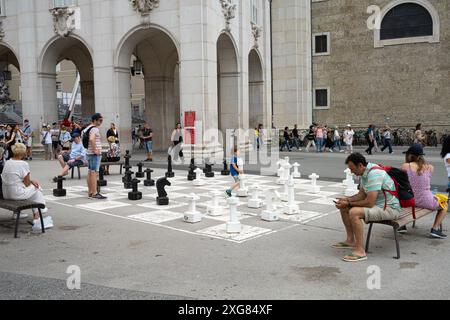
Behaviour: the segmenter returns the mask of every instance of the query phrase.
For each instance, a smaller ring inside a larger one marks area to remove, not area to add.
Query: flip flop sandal
[[[337,249],[352,249],[355,247],[344,242],[340,242],[340,243],[335,244],[331,246],[332,248]]]
[[[343,261],[348,262],[360,262],[368,260],[368,257],[366,256],[361,256],[353,254],[351,254],[347,256],[342,258]]]

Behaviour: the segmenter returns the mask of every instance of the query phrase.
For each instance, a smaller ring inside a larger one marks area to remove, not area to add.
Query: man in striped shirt
[[[92,120],[91,125],[86,128],[83,134],[89,136],[89,141],[87,151],[88,168],[89,170],[87,179],[89,198],[102,200],[107,198],[103,196],[97,191],[97,185],[98,175],[100,167],[102,155],[102,149],[100,132],[99,128],[103,122],[103,118],[101,114],[97,113],[92,116]]]

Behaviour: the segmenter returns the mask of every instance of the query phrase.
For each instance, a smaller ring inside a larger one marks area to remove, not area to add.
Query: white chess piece
[[[283,159],[279,159],[277,162],[278,169],[277,170],[277,177],[281,177],[282,171],[282,165],[284,161]]]
[[[353,176],[350,169],[348,168],[343,172],[346,174],[346,178],[347,179],[343,180],[343,184],[346,186],[348,185],[349,181],[353,182]]]
[[[271,222],[274,221],[278,221],[279,219],[278,213],[276,211],[274,206],[273,201],[275,195],[274,194],[271,190],[268,190],[265,195],[265,200],[266,206],[265,210],[262,211],[261,218],[262,220]]]
[[[236,192],[237,196],[240,197],[248,197],[248,189],[246,186],[246,177],[244,174],[240,174],[242,175],[239,175],[240,181],[239,188]]]
[[[258,209],[262,207],[263,206],[263,202],[259,197],[259,192],[261,191],[261,187],[260,187],[257,185],[253,185],[250,192],[251,197],[248,202],[248,207],[251,208]]]
[[[300,164],[296,162],[295,164],[294,162],[293,168],[294,166],[294,171],[292,175],[293,177],[294,178],[299,179],[301,178],[301,174],[299,170]]]
[[[295,201],[295,191],[294,186],[295,188],[295,182],[293,176],[291,176],[289,180],[287,185],[288,187],[288,203],[283,206],[283,212],[288,215],[292,215],[300,213],[299,212],[299,207],[297,203]]]
[[[357,192],[358,194],[358,185],[356,184],[355,183],[353,179],[353,174],[352,174],[350,169],[346,169],[345,171],[346,175],[346,179],[342,182],[345,186],[345,196],[348,197],[354,196]]]
[[[210,192],[211,198],[211,202],[207,207],[207,214],[211,216],[222,216],[224,213],[224,207],[220,205],[220,197],[222,194],[219,190],[214,190]]]
[[[201,222],[202,218],[202,216],[201,212],[197,210],[196,205],[196,200],[197,202],[200,198],[200,197],[193,193],[185,197],[187,198],[191,201],[189,211],[187,211],[184,215],[184,221],[190,223],[196,223]]]
[[[235,197],[228,198],[228,202],[230,207],[230,220],[227,222],[226,227],[226,232],[229,233],[241,233],[242,229],[242,226],[238,218],[237,211],[237,207],[239,203],[239,199]]]
[[[204,175],[203,171],[199,168],[193,171],[196,173],[196,178],[197,179],[193,180],[193,185],[196,186],[204,186],[206,184],[206,180],[204,179]]]
[[[288,161],[285,161],[283,165],[284,170],[282,178],[284,182],[286,182],[288,181],[291,174],[291,170],[292,166]]]
[[[317,186],[317,179],[318,179],[321,177],[315,173],[314,173],[308,177],[311,179],[311,192],[314,193],[320,193],[320,186]]]

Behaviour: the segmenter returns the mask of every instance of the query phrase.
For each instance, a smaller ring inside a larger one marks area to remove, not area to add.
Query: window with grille
[[[77,0],[53,0],[53,5],[55,8],[64,7],[77,6]]]
[[[425,7],[415,3],[404,3],[393,8],[387,13],[383,19],[381,26],[380,39],[385,40],[418,37],[429,36],[433,36],[433,20],[431,15]]]
[[[329,89],[327,88],[322,88],[318,89],[315,89],[315,99],[314,104],[315,108],[329,108]]]

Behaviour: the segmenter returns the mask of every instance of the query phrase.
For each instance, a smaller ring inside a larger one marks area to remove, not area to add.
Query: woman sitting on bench
[[[447,208],[446,204],[443,205],[439,203],[438,199],[431,191],[431,183],[432,175],[434,171],[434,167],[425,161],[423,149],[421,144],[415,144],[405,152],[406,156],[405,162],[402,166],[403,171],[407,172],[415,199],[416,205],[419,208],[434,210],[438,212],[430,234],[433,238],[446,239],[447,237],[440,229],[441,224],[447,212]]]
[[[5,163],[1,177],[2,177],[3,196],[5,200],[13,200],[15,201],[26,200],[45,205],[45,200],[40,186],[38,182],[30,179],[30,168],[28,163],[22,160],[27,156],[26,146],[21,143],[17,143],[12,146],[13,158]],[[41,230],[40,218],[38,209],[33,209],[33,230]],[[44,219],[44,228],[50,228],[54,226],[50,216]],[[42,212],[43,213],[49,212],[47,208],[45,208]]]
[[[107,153],[106,160],[108,162],[119,162],[120,160],[120,150],[119,141],[117,140],[115,136],[109,136],[107,139],[109,143],[109,148]],[[109,166],[105,166],[105,175],[109,175]]]

